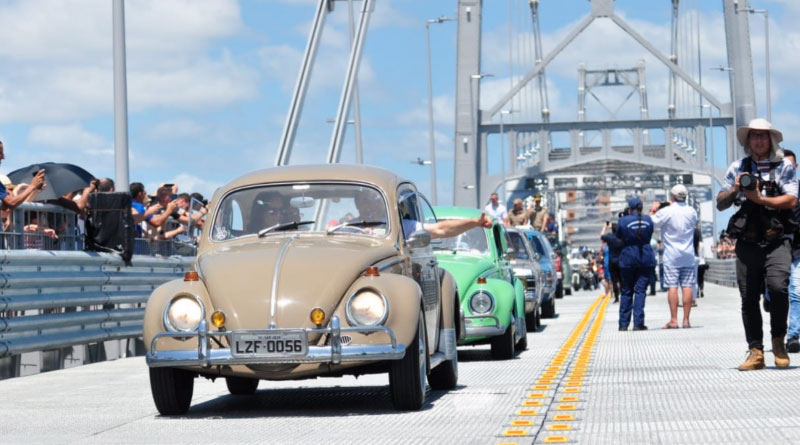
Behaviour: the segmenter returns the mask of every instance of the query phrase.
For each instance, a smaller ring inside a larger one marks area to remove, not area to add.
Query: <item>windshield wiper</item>
[[[315,221],[296,221],[292,222],[284,223],[274,225],[261,230],[258,233],[258,238],[263,237],[269,233],[275,231],[281,231],[291,229],[296,229],[302,225],[306,225],[315,223]]]
[[[329,235],[342,228],[347,227],[353,227],[357,228],[364,227],[369,227],[381,225],[385,225],[387,223],[384,221],[366,221],[362,220],[360,221],[351,221],[339,224],[328,229],[327,232]],[[359,229],[360,232],[366,232],[366,231]]]

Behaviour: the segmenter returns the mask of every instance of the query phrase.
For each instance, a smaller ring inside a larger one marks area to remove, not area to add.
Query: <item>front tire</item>
[[[225,377],[227,388],[232,395],[253,395],[256,391],[259,384],[259,380],[254,378],[236,377]]]
[[[560,299],[564,297],[564,292],[563,285],[562,281],[559,280],[555,293],[555,298]]]
[[[538,322],[537,318],[538,312],[538,306],[534,311],[530,313],[526,313],[525,317],[526,327],[527,332],[536,332],[538,328]]]
[[[522,334],[520,339],[517,343],[515,347],[515,351],[522,351],[526,350],[528,346],[527,331],[527,322],[526,317],[522,317],[522,328],[521,330]]]
[[[392,361],[389,373],[390,390],[394,407],[399,410],[412,411],[418,410],[424,405],[426,392],[427,376],[427,342],[423,310],[419,311],[417,333],[406,351],[405,355],[402,359]]]
[[[507,360],[513,358],[515,347],[514,349],[515,342],[513,330],[513,323],[510,323],[506,330],[502,335],[491,338],[491,354],[493,359],[500,360]]]
[[[541,308],[541,318],[553,318],[555,315],[555,299],[551,297],[548,301],[543,304]]]
[[[161,415],[167,416],[182,415],[188,412],[191,402],[193,392],[194,376],[191,372],[180,369],[164,367],[166,368],[149,368],[150,382],[152,396],[157,409]]]

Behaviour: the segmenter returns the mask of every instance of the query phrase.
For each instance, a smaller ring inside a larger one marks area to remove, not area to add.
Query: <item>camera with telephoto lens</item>
[[[666,201],[662,202],[657,203],[659,204],[658,210],[660,210],[666,207],[670,206],[671,203]]]
[[[748,190],[756,190],[757,180],[754,175],[748,173],[744,173],[740,179],[740,184],[743,189]]]

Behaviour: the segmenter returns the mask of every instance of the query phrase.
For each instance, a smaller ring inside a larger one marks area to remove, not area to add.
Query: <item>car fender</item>
[[[524,316],[525,312],[524,291],[524,285],[519,278],[515,278],[515,282],[514,286],[515,292],[515,314],[518,316]]]
[[[346,316],[346,304],[350,297],[362,289],[369,288],[373,289],[385,297],[389,307],[389,314],[383,326],[392,330],[398,342],[405,345],[410,344],[416,334],[418,319],[422,298],[422,291],[417,282],[406,276],[384,272],[377,276],[363,276],[356,279],[345,294],[334,313],[338,316],[342,327],[351,326]],[[386,334],[347,334],[352,336],[354,344],[378,344],[387,343]],[[428,324],[436,320],[426,320]]]
[[[467,315],[474,315],[470,309],[469,302],[471,296],[476,292],[482,289],[486,290],[494,297],[495,307],[491,314],[497,317],[499,322],[502,326],[507,327],[510,323],[510,314],[514,307],[516,298],[516,290],[508,281],[494,278],[487,278],[486,284],[473,284],[465,295],[461,296],[462,302],[462,307]]]
[[[205,309],[205,320],[210,323],[210,317],[214,310],[205,285],[202,281],[185,281],[181,279],[175,279],[162,284],[153,291],[147,301],[143,324],[143,337],[145,348],[149,351],[153,337],[158,333],[167,332],[164,323],[164,311],[173,298],[182,295],[192,296],[200,300]],[[186,343],[179,340],[165,338],[159,341],[159,350],[178,349],[186,349]]]

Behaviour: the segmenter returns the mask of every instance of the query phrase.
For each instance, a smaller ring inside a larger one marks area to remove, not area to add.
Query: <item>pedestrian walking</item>
[[[619,259],[622,281],[622,288],[619,315],[619,331],[627,330],[631,320],[631,312],[633,312],[633,331],[647,330],[644,311],[646,292],[652,270],[655,266],[655,257],[650,244],[654,228],[653,223],[650,216],[642,215],[643,203],[638,197],[633,197],[628,204],[628,214],[619,220],[616,236],[622,241],[623,247]]]
[[[740,208],[730,219],[727,230],[728,235],[737,240],[735,247],[737,281],[742,301],[742,318],[749,351],[747,358],[737,368],[742,371],[765,368],[762,322],[759,300],[762,287],[765,283],[770,296],[770,322],[773,352],[776,367],[787,368],[790,362],[783,340],[787,332],[788,292],[792,252],[791,217],[792,213],[780,210],[792,210],[798,203],[798,183],[793,164],[785,156],[779,145],[783,138],[781,132],[773,128],[770,122],[764,119],[755,119],[737,130],[737,137],[747,156],[733,162],[728,168],[722,188],[716,198],[718,210],[725,210],[735,203],[740,203]]]
[[[683,185],[679,184],[672,187],[670,194],[670,204],[665,206],[657,202],[651,206],[650,213],[655,229],[660,229],[664,250],[662,262],[663,266],[663,281],[668,290],[668,299],[670,310],[670,319],[663,328],[669,329],[678,327],[677,313],[678,309],[679,287],[683,306],[683,314],[682,327],[690,328],[690,314],[693,302],[692,298],[693,290],[697,282],[697,265],[695,260],[694,237],[694,230],[697,223],[697,213],[692,207],[687,205],[688,189]]]

